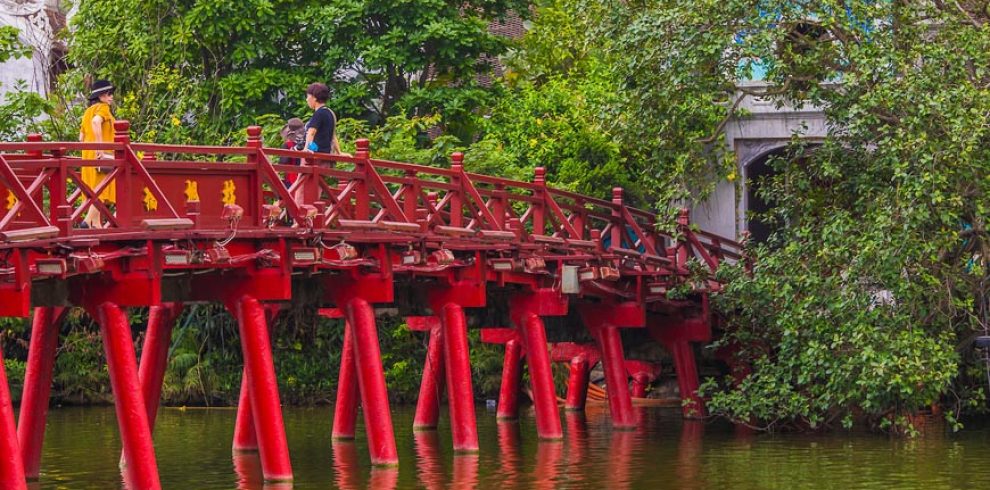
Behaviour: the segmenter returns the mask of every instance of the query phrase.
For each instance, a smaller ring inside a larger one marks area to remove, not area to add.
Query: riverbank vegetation
[[[625,186],[636,204],[654,209],[663,223],[683,204],[705,198],[721,180],[739,184],[739,169],[722,136],[728,119],[747,116],[738,105],[742,97],[760,97],[773,103],[823,108],[830,127],[825,140],[809,142],[798,138],[760,185],[775,231],[766,242],[748,245],[757,260],[751,275],[730,264],[719,272],[729,285],[714,297],[723,337],[707,351],[726,347],[742,358],[745,371],[708,379],[704,387],[711,413],[767,429],[866,426],[910,431],[909,415],[938,404],[953,423],[964,413],[985,411],[988,366],[971,343],[989,324],[986,218],[990,215],[990,13],[973,3],[929,1],[655,0],[498,0],[481,2],[252,0],[245,2],[95,0],[82,2],[67,34],[70,66],[49,98],[13,93],[0,108],[0,136],[11,139],[39,129],[52,138],[75,139],[85,76],[109,77],[118,86],[118,116],[132,121],[135,139],[175,143],[241,144],[245,125],[262,124],[270,145],[285,118],[306,115],[301,91],[312,79],[329,81],[345,147],[357,137],[370,137],[376,156],[444,166],[452,150],[464,150],[469,170],[527,180],[536,166],[546,166],[553,185],[605,198],[613,185]],[[239,351],[232,321],[215,307],[195,306],[178,322],[164,396],[167,403],[227,403],[237,398]],[[298,403],[328,402],[335,384],[341,329],[296,311],[284,315],[275,330],[276,362],[286,399]],[[90,319],[74,314],[64,328],[55,390],[63,401],[105,400],[100,348]],[[426,340],[395,321],[384,325],[381,336],[393,399],[414,399]],[[472,343],[478,396],[492,394],[500,367],[498,353]],[[12,383],[23,370],[24,324],[6,321],[3,338]],[[524,17],[529,31],[517,40],[492,34],[487,25],[508,15]],[[736,82],[763,73],[769,88],[740,88]]]

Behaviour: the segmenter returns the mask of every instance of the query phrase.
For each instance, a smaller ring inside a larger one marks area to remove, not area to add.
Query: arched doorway
[[[744,211],[745,229],[749,232],[751,240],[756,243],[763,243],[767,241],[772,233],[779,228],[780,224],[767,219],[766,214],[773,209],[773,203],[764,197],[761,191],[768,183],[769,179],[776,175],[772,160],[788,156],[787,146],[782,146],[768,151],[754,158],[743,166],[745,179],[745,192]]]

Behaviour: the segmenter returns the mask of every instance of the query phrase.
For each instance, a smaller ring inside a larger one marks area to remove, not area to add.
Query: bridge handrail
[[[696,257],[714,270],[722,259],[741,260],[742,243],[691,227],[686,209],[679,218],[676,235],[658,231],[655,213],[624,205],[621,188],[614,189],[611,201],[547,186],[544,169],[538,168],[531,183],[464,171],[462,154],[453,154],[450,169],[371,158],[367,140],[360,140],[354,156],[317,154],[262,146],[259,127],[248,128],[248,144],[243,147],[130,143],[127,121],[119,121],[114,143],[42,142],[36,137],[25,143],[0,143],[0,187],[9,191],[8,206],[0,221],[0,246],[4,240],[2,234],[15,229],[58,226],[61,237],[127,232],[140,217],[200,217],[198,196],[190,198],[189,181],[209,178],[238,179],[248,190],[244,213],[250,218],[240,225],[248,228],[283,227],[264,216],[268,205],[280,209],[299,226],[306,226],[316,232],[367,222],[371,226],[398,223],[420,226],[420,231],[429,235],[453,233],[465,240],[483,232],[514,233],[517,245],[538,244],[551,247],[569,243],[593,243],[601,253],[616,252],[630,256],[674,263],[680,272],[687,257]],[[83,231],[74,227],[89,206],[95,206],[117,230]],[[101,167],[108,175],[94,188],[83,185],[76,168]],[[244,156],[244,162],[156,159],[163,155]],[[118,202],[116,216],[97,197],[114,183],[123,197]],[[99,149],[114,152],[113,160],[84,160],[64,152]],[[187,174],[185,215],[173,204],[182,176]],[[303,166],[279,164],[278,157],[324,161],[325,165]],[[282,178],[291,172],[298,175],[295,184],[285,187]],[[212,220],[194,224],[198,228],[220,225],[215,215]],[[144,193],[145,211],[135,208],[139,191]],[[65,180],[70,180],[77,188],[68,194]],[[156,180],[170,183],[166,193]],[[42,189],[48,189],[48,201],[44,199]]]

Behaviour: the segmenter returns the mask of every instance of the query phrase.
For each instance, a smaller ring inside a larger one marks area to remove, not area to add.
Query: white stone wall
[[[46,7],[57,7],[59,2],[52,0],[0,0],[0,25],[16,27],[20,32],[19,37],[22,42],[33,49],[32,58],[22,58],[10,60],[0,65],[0,93],[14,89],[16,81],[25,81],[27,89],[45,94],[49,86],[49,68],[52,62],[50,58],[54,36]]]
[[[737,118],[730,121],[725,130],[726,145],[735,153],[737,167],[735,183],[724,181],[718,184],[714,193],[705,201],[697,202],[692,205],[692,220],[704,229],[729,238],[738,238],[748,227],[746,213],[748,209],[747,196],[747,166],[763,158],[770,152],[787,145],[795,133],[811,140],[820,140],[824,138],[828,130],[823,112],[820,108],[811,106],[801,107],[777,106],[774,101],[748,96],[739,105],[749,113],[746,117]],[[766,82],[742,82],[738,84],[753,92],[767,88]]]

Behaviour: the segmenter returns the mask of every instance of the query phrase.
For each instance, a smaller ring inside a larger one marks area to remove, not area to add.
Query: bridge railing
[[[368,140],[358,140],[355,155],[326,155],[262,147],[260,127],[249,127],[247,145],[240,147],[166,145],[129,142],[127,121],[118,121],[114,143],[40,142],[0,143],[0,248],[13,241],[57,239],[103,235],[172,238],[198,233],[222,233],[234,224],[245,232],[305,235],[340,234],[366,239],[384,240],[389,235],[415,237],[449,246],[464,245],[531,250],[636,262],[643,272],[665,270],[673,274],[686,274],[686,262],[693,257],[714,270],[722,260],[740,260],[741,244],[694,228],[685,209],[672,233],[659,232],[656,214],[624,205],[622,189],[615,188],[609,201],[548,187],[543,168],[536,168],[532,183],[466,172],[461,153],[452,154],[450,169],[371,158]],[[98,208],[106,229],[86,230],[79,227],[90,206]],[[112,151],[113,159],[85,160],[69,154],[83,150]],[[92,187],[81,178],[83,168],[99,168],[104,178]],[[115,186],[117,203],[107,206],[98,196]],[[280,157],[307,161],[303,166],[278,164]],[[288,174],[297,175],[293,183],[284,182]]]

